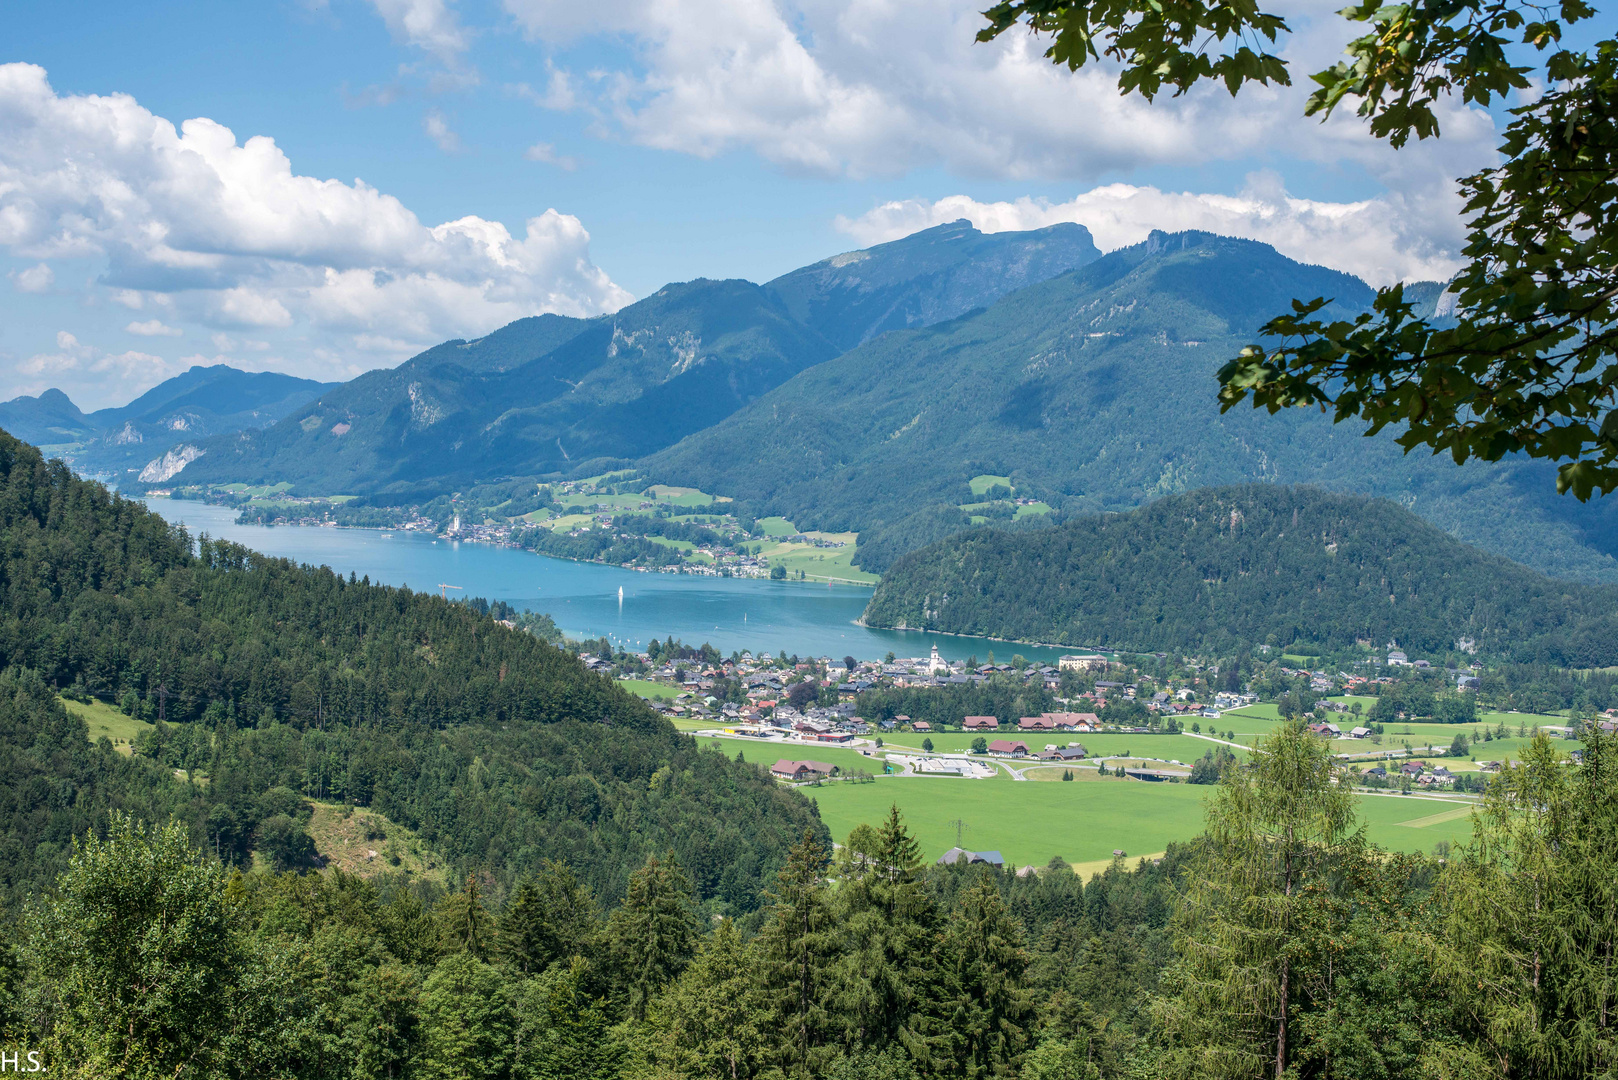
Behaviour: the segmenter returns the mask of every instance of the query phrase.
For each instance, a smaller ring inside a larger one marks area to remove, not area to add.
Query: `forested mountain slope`
[[[1153,234],[1150,240],[1006,297],[986,310],[931,328],[890,333],[799,375],[723,422],[649,458],[644,464],[660,480],[733,495],[758,514],[784,514],[802,529],[862,530],[862,549],[901,553],[914,543],[873,543],[882,533],[931,541],[943,508],[974,501],[966,482],[976,475],[1010,476],[1017,495],[1045,500],[1065,515],[1123,509],[1196,487],[1261,480],[1312,484],[1391,497],[1448,531],[1549,573],[1618,581],[1618,504],[1583,505],[1556,496],[1549,470],[1524,463],[1470,464],[1403,454],[1388,434],[1372,440],[1313,411],[1271,415],[1244,408],[1220,414],[1214,373],[1295,297],[1332,296],[1343,311],[1357,311],[1371,299],[1370,287],[1347,275],[1287,259],[1266,245],[1201,233]]]
[[[932,325],[987,305],[1009,292],[1047,279],[1101,258],[1087,228],[1067,222],[1038,230],[984,234],[964,219],[918,232],[895,241],[838,255],[774,279],[765,286],[801,322],[815,329],[843,351],[890,330]]]
[[[548,858],[567,859],[603,897],[615,897],[649,853],[675,852],[706,898],[748,910],[792,843],[818,824],[808,805],[751,768],[699,749],[639,700],[583,668],[575,658],[460,605],[263,556],[225,542],[203,541],[197,554],[183,532],[0,432],[0,751],[0,891],[11,897],[61,869],[71,835],[103,824],[112,808],[135,809],[151,820],[178,813],[199,844],[236,863],[247,859],[266,820],[279,812],[271,789],[372,807],[419,833],[460,867],[510,875]],[[112,702],[149,721],[167,715],[148,747],[154,760],[129,762],[108,746],[89,747],[84,722],[68,718],[50,688]],[[174,782],[175,769],[205,773],[207,784]]]
[[[263,434],[203,444],[204,457],[185,469],[186,482],[290,481],[313,493],[423,492],[437,495],[474,479],[571,472],[654,452],[724,418],[793,375],[889,328],[933,323],[993,301],[1007,292],[1090,261],[1099,256],[1085,228],[1071,224],[1033,232],[986,235],[960,222],[803,268],[761,287],[748,282],[699,280],[671,285],[615,314],[584,320],[548,316],[516,322],[477,341],[444,343],[390,371],[369,372]]]
[[[1214,654],[1259,645],[1286,646],[1296,641],[1333,649],[1368,643],[1377,648],[1392,640],[1419,654],[1445,653],[1466,636],[1485,654],[1576,667],[1618,664],[1618,587],[1562,583],[1460,542],[1390,501],[1300,487],[1262,484],[1207,489],[1168,497],[1127,513],[1085,516],[1039,532],[975,529],[901,557],[878,587],[863,618],[870,624],[1137,650],[1170,650]]]
[[[566,472],[597,458],[623,459],[651,452],[711,424],[800,371],[836,354],[824,338],[794,321],[773,297],[749,282],[700,280],[671,286],[610,316],[547,324],[558,340],[534,341],[524,363],[471,369],[458,362],[458,343],[438,347],[393,371],[370,373],[261,434],[206,444],[207,456],[186,470],[186,482],[294,480],[302,489],[332,493],[445,488],[472,478]]]

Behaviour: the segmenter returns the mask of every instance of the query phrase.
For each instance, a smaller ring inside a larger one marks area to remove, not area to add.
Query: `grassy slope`
[[[152,730],[154,725],[129,716],[107,703],[99,701],[85,703],[63,698],[62,703],[70,713],[85,720],[89,727],[89,738],[92,743],[105,735],[113,741],[117,750],[127,756],[132,753],[131,741],[143,732]]]
[[[444,885],[446,870],[442,858],[419,838],[415,832],[369,809],[348,807],[341,804],[316,802],[308,830],[327,867],[334,867],[362,877],[375,877],[396,873],[407,880],[429,880]]]

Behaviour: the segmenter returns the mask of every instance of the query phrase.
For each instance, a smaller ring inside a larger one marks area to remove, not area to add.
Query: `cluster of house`
[[[1369,727],[1361,726],[1352,728],[1345,737],[1338,725],[1327,722],[1316,722],[1308,725],[1307,729],[1312,733],[1330,739],[1350,738],[1355,739],[1365,739],[1373,733]],[[1317,706],[1325,706],[1329,708],[1334,708],[1341,703],[1324,702],[1316,702]]]
[[[1455,781],[1454,774],[1443,765],[1431,766],[1421,761],[1406,761],[1397,768],[1396,775],[1409,778],[1415,783],[1429,787],[1443,787],[1452,786]],[[1389,777],[1388,769],[1380,765],[1366,771],[1364,775],[1385,780]],[[1482,767],[1484,771],[1496,771],[1499,767],[1499,762],[1485,762]]]
[[[1071,742],[1064,746],[1047,744],[1044,750],[1033,756],[1041,760],[1060,762],[1082,760],[1087,756],[1087,751],[1081,743]],[[1031,756],[1030,748],[1026,742],[1019,740],[996,739],[987,743],[987,753],[993,756],[1013,758],[1025,758]]]

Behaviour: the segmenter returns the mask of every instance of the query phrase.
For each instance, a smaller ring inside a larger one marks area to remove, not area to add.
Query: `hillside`
[[[715,426],[651,457],[642,463],[657,480],[732,495],[757,515],[782,514],[802,529],[861,530],[861,566],[881,572],[896,555],[937,538],[943,523],[977,500],[966,487],[974,476],[1006,476],[1018,497],[1041,500],[1066,516],[1125,509],[1196,487],[1256,481],[1302,483],[1392,497],[1448,532],[1554,575],[1618,581],[1618,504],[1585,506],[1556,496],[1549,469],[1524,463],[1455,465],[1447,459],[1405,456],[1389,434],[1372,440],[1317,413],[1263,414],[1244,407],[1221,416],[1215,394],[1217,369],[1293,298],[1326,295],[1350,312],[1369,302],[1371,289],[1353,277],[1286,259],[1266,245],[1196,233],[1154,234],[1148,241],[1010,295],[984,310],[932,328],[889,333],[801,374]]]
[[[615,897],[649,853],[676,852],[706,900],[750,910],[792,843],[817,824],[809,806],[750,768],[698,748],[640,701],[558,649],[435,596],[369,584],[211,540],[198,545],[138,504],[119,498],[0,432],[0,656],[0,899],[13,899],[63,868],[71,836],[104,825],[111,810],[129,809],[158,822],[177,814],[200,846],[242,864],[272,836],[297,835],[300,797],[370,807],[440,851],[457,871],[486,870],[506,880],[547,858],[566,859],[603,897]],[[113,704],[147,724],[131,758],[90,741],[86,722],[63,709],[56,693]]]
[[[977,528],[902,557],[879,585],[863,617],[868,624],[1135,650],[1190,651],[1208,656],[1259,645],[1286,646],[1296,641],[1330,649],[1396,641],[1416,655],[1445,654],[1462,637],[1472,638],[1483,654],[1578,667],[1618,664],[1618,588],[1561,583],[1460,542],[1390,501],[1261,483],[1172,495],[1129,513],[1085,516],[1036,533]]]
[[[156,386],[127,405],[83,414],[61,390],[47,390],[38,397],[20,397],[0,404],[0,427],[35,445],[47,446],[84,472],[126,481],[181,440],[198,440],[211,435],[230,434],[271,424],[337,385],[271,372],[249,373],[225,365],[197,366]]]
[[[865,249],[844,253],[778,277],[765,286],[796,319],[820,332],[842,352],[891,330],[933,325],[986,305],[1007,293],[1095,261],[1101,255],[1085,227],[1067,222],[1039,230],[983,234],[963,220],[920,231],[898,240]]]

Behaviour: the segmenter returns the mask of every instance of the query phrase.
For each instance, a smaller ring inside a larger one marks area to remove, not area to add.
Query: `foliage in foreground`
[[[1293,724],[1272,734],[1247,766],[1227,768],[1210,805],[1207,836],[1133,872],[1118,863],[1086,884],[1059,864],[1034,877],[976,867],[926,867],[896,810],[878,827],[858,826],[834,857],[809,833],[778,874],[768,907],[743,920],[698,921],[691,882],[677,862],[651,857],[609,916],[567,867],[548,862],[493,908],[478,877],[430,907],[410,888],[387,891],[349,875],[242,875],[192,849],[182,826],[146,827],[116,816],[106,840],[82,840],[54,892],[31,903],[0,1003],[9,1044],[42,1051],[55,1075],[78,1077],[635,1078],[1024,1078],[1090,1080],[1106,1077],[1611,1077],[1618,1061],[1613,954],[1618,934],[1612,867],[1618,851],[1618,738],[1594,737],[1584,765],[1569,772],[1542,738],[1492,787],[1477,819],[1475,842],[1451,861],[1383,854],[1365,843],[1324,743]]]

